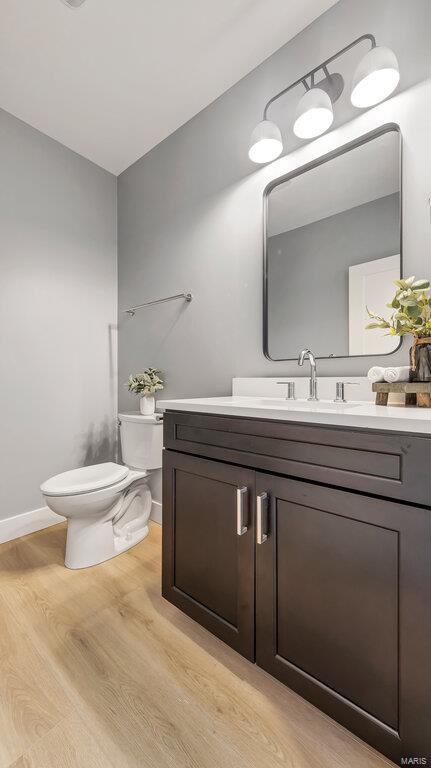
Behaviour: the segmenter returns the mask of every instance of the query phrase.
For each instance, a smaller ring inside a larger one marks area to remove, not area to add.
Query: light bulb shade
[[[300,138],[307,139],[319,136],[327,130],[331,125],[333,121],[333,112],[331,99],[327,93],[319,88],[312,88],[305,93],[300,100],[296,110],[293,128],[294,133]]]
[[[371,49],[361,60],[354,74],[352,83],[351,100],[353,105],[360,108],[370,107],[382,101],[392,93],[398,84],[400,76],[398,62],[394,52],[390,48],[383,46],[378,46]]]
[[[252,161],[256,163],[267,163],[277,158],[281,153],[283,149],[282,137],[280,130],[276,124],[268,120],[262,120],[255,128],[252,133],[250,143],[249,156]]]

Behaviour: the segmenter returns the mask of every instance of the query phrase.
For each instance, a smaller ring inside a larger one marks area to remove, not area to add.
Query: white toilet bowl
[[[68,519],[65,565],[70,569],[84,568],[103,562],[132,547],[147,536],[152,502],[151,493],[147,483],[151,471],[161,467],[162,447],[162,422],[160,417],[145,417],[138,414],[121,414],[119,418],[123,459],[128,459],[132,466],[121,465],[110,462],[69,471],[53,477],[40,486],[47,505],[54,512]]]

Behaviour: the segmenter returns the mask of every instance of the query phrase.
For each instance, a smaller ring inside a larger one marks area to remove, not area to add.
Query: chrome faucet
[[[301,350],[298,360],[298,365],[303,366],[305,358],[309,359],[311,371],[309,387],[309,394],[308,401],[318,401],[319,399],[317,395],[317,378],[316,363],[315,358],[312,352],[308,349]]]

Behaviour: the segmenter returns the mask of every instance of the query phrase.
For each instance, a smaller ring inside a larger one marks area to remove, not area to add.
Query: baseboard
[[[150,516],[152,521],[153,521],[159,524],[162,524],[162,505],[161,503],[154,500],[152,502],[151,514]]]
[[[47,506],[8,518],[0,520],[0,544],[10,541],[60,523],[66,519],[52,512]],[[151,519],[158,524],[162,524],[162,503],[152,500]]]
[[[16,516],[0,520],[0,544],[7,542],[62,522],[65,518],[58,515],[45,506]]]

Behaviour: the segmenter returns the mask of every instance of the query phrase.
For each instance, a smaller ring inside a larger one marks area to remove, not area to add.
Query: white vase
[[[154,395],[147,395],[149,396],[144,396],[140,398],[140,413],[143,415],[153,415],[155,411],[155,399]]]

